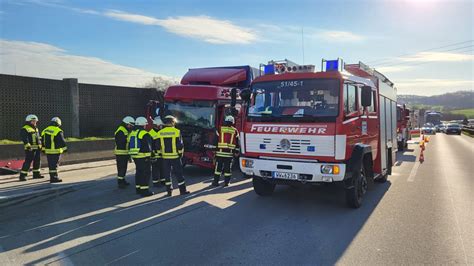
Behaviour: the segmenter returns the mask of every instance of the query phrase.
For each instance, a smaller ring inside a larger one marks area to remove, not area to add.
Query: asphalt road
[[[34,199],[0,209],[0,264],[56,264],[97,265],[106,264],[129,265],[158,264],[231,264],[316,265],[340,264],[348,265],[425,264],[474,264],[474,140],[465,136],[450,136],[439,134],[432,136],[425,152],[425,163],[417,164],[415,155],[419,152],[415,145],[410,145],[413,150],[398,155],[398,161],[393,174],[385,184],[376,184],[365,198],[364,205],[358,210],[345,207],[343,190],[336,186],[324,186],[301,189],[280,186],[271,197],[259,197],[252,190],[250,180],[235,178],[229,188],[209,189],[211,173],[191,167],[186,168],[187,179],[192,194],[186,197],[163,198],[164,192],[145,200],[135,196],[133,189],[117,190],[113,180],[104,180],[88,186]]]

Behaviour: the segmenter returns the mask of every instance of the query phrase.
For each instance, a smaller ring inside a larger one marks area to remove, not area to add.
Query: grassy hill
[[[452,113],[455,114],[463,115],[467,117],[469,119],[474,119],[474,108],[470,108],[468,109],[463,109],[449,111]]]
[[[442,95],[427,96],[411,95],[398,95],[398,103],[404,103],[417,109],[434,109],[440,111],[456,110],[465,109],[474,109],[474,91],[458,91],[458,92],[442,94]]]

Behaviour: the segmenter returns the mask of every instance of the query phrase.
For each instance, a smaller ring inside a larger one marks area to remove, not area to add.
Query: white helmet
[[[235,122],[235,120],[233,116],[226,116],[225,118],[225,122],[231,122],[233,125]]]
[[[30,114],[26,116],[25,120],[26,122],[30,122],[30,121],[34,120],[38,121],[38,117],[37,116],[33,114]]]
[[[163,123],[160,117],[158,116],[154,118],[153,123],[155,125],[159,126],[163,125]]]
[[[177,123],[177,119],[172,115],[167,115],[165,118],[165,123],[169,124],[172,123]]]
[[[56,123],[59,127],[60,126],[62,125],[62,122],[60,118],[58,117],[53,117],[51,120],[51,121]]]
[[[147,119],[144,117],[138,117],[135,121],[135,125],[140,126],[146,126],[148,123]]]
[[[135,124],[135,120],[134,118],[130,116],[127,116],[123,118],[122,122],[129,125],[133,125]]]

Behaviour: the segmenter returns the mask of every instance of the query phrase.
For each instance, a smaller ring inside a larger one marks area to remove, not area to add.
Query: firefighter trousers
[[[152,162],[152,176],[153,184],[156,185],[163,184],[164,186],[165,180],[163,170],[163,159],[159,158]]]
[[[54,179],[58,177],[58,166],[60,158],[60,154],[47,154],[47,158],[49,171],[50,179]]]
[[[148,191],[149,189],[149,185],[151,174],[151,161],[149,157],[145,157],[147,158],[134,158],[135,166],[136,164],[136,169],[135,180],[136,188],[141,191]]]
[[[33,177],[37,177],[40,176],[40,154],[41,154],[40,150],[25,150],[25,159],[20,173],[23,177],[27,175],[31,165],[32,162],[33,164]]]
[[[129,155],[116,155],[117,176],[118,181],[120,182],[124,182],[127,170],[128,165]]]
[[[215,170],[214,175],[214,184],[217,184],[222,174],[224,175],[224,181],[227,185],[229,183],[232,175],[232,165],[233,157],[230,157],[216,156]]]
[[[167,191],[171,191],[172,189],[171,184],[172,186],[171,177],[173,173],[176,178],[178,183],[179,190],[182,193],[186,192],[186,186],[185,181],[183,175],[183,166],[181,160],[181,158],[178,158],[174,159],[162,159],[163,173],[164,173],[165,183]]]

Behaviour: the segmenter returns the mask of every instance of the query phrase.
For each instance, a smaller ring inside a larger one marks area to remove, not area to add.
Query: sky
[[[452,0],[448,1],[428,0],[297,1],[263,0],[216,1],[194,0],[168,1],[85,0],[79,1],[57,0],[0,0],[0,73],[58,79],[77,77],[79,82],[141,87],[154,77],[177,80],[190,68],[215,66],[244,65],[257,66],[270,60],[288,59],[301,64],[314,64],[319,70],[322,58],[331,59],[341,58],[347,63],[363,62],[383,73],[397,85],[399,94],[433,95],[462,90],[474,90],[474,0]]]

